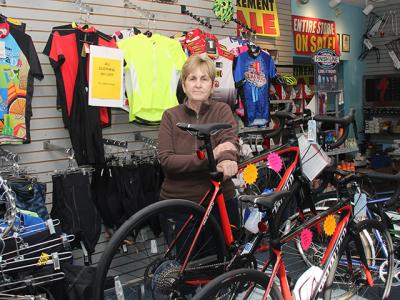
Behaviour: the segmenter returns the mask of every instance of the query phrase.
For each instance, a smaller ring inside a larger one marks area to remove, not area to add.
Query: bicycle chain
[[[209,268],[219,267],[220,266],[226,265],[230,262],[222,262],[224,263],[218,263],[209,265],[194,267],[184,269],[187,271],[199,270]]]
[[[230,264],[232,262],[228,261],[227,262],[217,263],[209,265],[195,267],[187,268],[184,270],[190,271],[195,270],[199,270],[203,269],[210,268],[218,267]],[[238,262],[240,263],[244,261],[241,259],[245,258],[244,262],[250,262],[250,257],[247,255],[243,255],[245,256],[240,256],[236,258],[232,265],[236,265],[234,264]],[[234,267],[233,269],[235,269]]]

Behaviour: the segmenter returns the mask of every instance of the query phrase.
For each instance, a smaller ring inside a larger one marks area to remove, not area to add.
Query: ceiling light
[[[332,8],[334,8],[340,4],[342,0],[330,0],[329,2],[329,6]]]

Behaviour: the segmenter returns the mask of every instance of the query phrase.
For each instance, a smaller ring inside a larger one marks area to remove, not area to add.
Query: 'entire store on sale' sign
[[[337,38],[336,25],[334,21],[293,15],[292,18],[292,24],[294,36],[294,45],[295,53],[301,55],[313,55],[319,50],[325,48],[334,50],[338,56],[340,55],[339,42]]]
[[[276,4],[276,0],[236,0],[237,15],[237,19],[248,26],[255,30],[257,35],[275,37],[279,36],[280,33],[277,10]]]

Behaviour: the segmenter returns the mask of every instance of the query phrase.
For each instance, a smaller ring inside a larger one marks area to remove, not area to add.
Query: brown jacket
[[[167,110],[163,114],[159,132],[159,158],[165,175],[165,179],[162,185],[160,199],[186,199],[199,202],[211,186],[207,159],[199,160],[195,152],[204,143],[187,132],[180,129],[175,125],[179,122],[194,124],[219,123],[228,123],[232,124],[232,128],[221,131],[212,137],[212,143],[214,147],[221,143],[229,141],[233,143],[239,150],[239,145],[237,131],[237,125],[230,108],[226,103],[211,101],[202,104],[198,116],[195,111],[188,107],[186,103]],[[235,194],[234,187],[232,180],[227,180],[222,185],[224,195],[226,200],[233,198]],[[237,161],[239,152],[229,151],[225,151],[222,156],[218,161],[227,160],[232,160]]]

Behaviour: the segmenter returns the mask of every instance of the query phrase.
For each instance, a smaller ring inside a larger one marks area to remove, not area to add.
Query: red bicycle
[[[211,187],[199,203],[180,199],[164,200],[148,206],[135,214],[116,231],[104,250],[97,267],[95,286],[95,299],[103,299],[105,294],[127,294],[140,292],[151,296],[155,299],[172,298],[182,298],[195,293],[197,288],[207,283],[214,278],[230,270],[246,267],[255,269],[257,265],[255,254],[269,248],[261,244],[265,235],[263,231],[250,237],[252,246],[247,248],[248,237],[243,230],[232,229],[223,195],[220,189],[221,174],[217,172],[212,150],[211,135],[231,125],[225,124],[206,124],[202,125],[184,124],[176,124],[180,129],[189,131],[203,141],[209,164]],[[283,174],[277,183],[276,190],[289,189],[295,180],[299,171],[299,151],[296,138],[291,140],[276,152],[287,157],[287,168],[282,169]],[[281,121],[280,126],[271,132],[270,136],[279,134],[285,124],[290,128],[295,125],[294,114],[284,111],[274,113]],[[239,165],[242,171],[248,164],[267,160],[268,152]],[[210,213],[217,202],[218,213],[215,217]],[[133,239],[132,245],[124,245],[125,239]],[[125,246],[127,251],[120,251],[121,246]],[[161,230],[159,223],[163,224]]]

